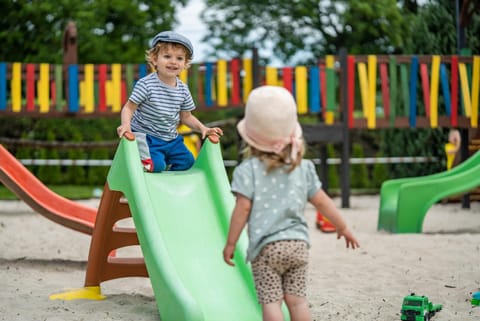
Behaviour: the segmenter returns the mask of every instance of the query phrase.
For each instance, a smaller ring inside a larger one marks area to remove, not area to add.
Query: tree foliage
[[[369,180],[368,170],[367,165],[363,163],[357,164],[351,164],[350,177],[351,187],[356,188],[366,188],[370,187]],[[364,158],[365,154],[362,145],[358,143],[353,143],[352,148],[352,157],[357,158]]]
[[[348,5],[340,21],[343,29],[342,33],[337,34],[345,40],[339,40],[335,43],[334,39],[326,39],[330,46],[331,52],[336,53],[340,47],[346,47],[351,54],[387,54],[400,52],[404,45],[404,40],[408,31],[406,27],[411,18],[409,14],[403,14],[401,9],[394,0],[374,0],[364,1],[360,0],[358,1],[347,1]],[[333,47],[331,43],[335,44]]]
[[[379,189],[383,183],[385,181],[389,179],[389,175],[386,164],[382,163],[375,163],[373,166],[371,176],[372,178],[370,187]],[[379,152],[374,156],[379,157],[377,158],[384,157],[383,153]]]
[[[339,166],[335,164],[331,164],[327,166],[327,170],[328,188],[331,189],[337,189],[340,187],[339,176]],[[327,147],[327,158],[338,158],[339,156],[334,147],[332,144],[328,144]]]
[[[342,47],[346,47],[352,53],[389,53],[403,47],[407,29],[407,21],[395,0],[315,1],[311,0],[295,1],[280,0],[276,1],[227,0],[206,0],[206,8],[202,13],[202,20],[207,24],[208,33],[204,40],[212,45],[212,54],[218,57],[242,55],[254,46],[260,49],[260,54],[271,52],[282,61],[291,63],[302,62],[315,62],[316,58],[328,54],[335,53]],[[262,57],[268,60],[273,57]]]
[[[211,45],[211,56],[219,58],[228,58],[245,55],[254,47],[259,48],[260,57],[268,63],[272,63],[274,57],[285,64],[308,63],[315,63],[317,58],[328,54],[337,53],[342,46],[352,54],[450,54],[457,53],[457,34],[455,1],[447,0],[432,0],[428,1],[406,0],[401,1],[387,0],[314,1],[310,0],[296,1],[206,0],[206,7],[201,16],[208,30],[204,40]],[[477,53],[480,48],[480,21],[478,12],[473,15],[466,31],[466,47]]]
[[[175,11],[178,6],[186,4],[187,0],[152,0],[147,2],[139,0],[128,1],[124,0],[109,1],[57,0],[28,1],[24,0],[0,0],[0,5],[3,13],[0,22],[0,39],[2,43],[0,50],[1,61],[8,61],[62,63],[63,51],[63,34],[68,21],[75,21],[78,34],[78,57],[79,63],[131,63],[144,61],[144,51],[150,38],[156,33],[162,30],[169,29],[175,24]]]
[[[412,36],[407,39],[404,53],[409,54],[457,54],[459,45],[457,37],[457,27],[455,1],[447,0],[438,0],[429,2],[418,10],[418,14],[411,19],[410,32]],[[480,39],[478,36],[480,33],[480,15],[478,11],[472,15],[470,24],[464,28],[465,34],[465,43],[464,47],[468,48],[473,52],[478,54],[480,51]]]

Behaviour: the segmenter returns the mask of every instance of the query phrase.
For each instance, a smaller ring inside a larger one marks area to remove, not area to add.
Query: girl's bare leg
[[[262,306],[263,316],[263,321],[282,321],[284,320],[283,315],[281,308],[282,300],[271,303],[265,304]]]
[[[290,315],[291,321],[312,321],[312,319],[309,308],[308,302],[305,298],[293,295],[286,294],[285,299]]]

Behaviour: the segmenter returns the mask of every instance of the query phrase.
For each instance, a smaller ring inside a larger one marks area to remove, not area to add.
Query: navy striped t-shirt
[[[142,132],[156,137],[166,141],[174,140],[178,135],[177,129],[180,119],[180,111],[190,111],[195,109],[195,105],[188,87],[177,77],[177,87],[172,87],[162,82],[158,77],[156,73],[152,73],[138,80],[135,85],[129,100],[138,105],[133,115],[131,122],[132,131]]]

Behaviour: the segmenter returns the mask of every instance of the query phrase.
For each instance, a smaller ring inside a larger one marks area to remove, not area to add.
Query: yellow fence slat
[[[266,85],[278,86],[279,85],[278,78],[277,68],[271,66],[267,66],[265,69],[266,75]]]
[[[217,61],[217,102],[218,106],[226,106],[228,105],[228,101],[227,78],[227,61],[222,59]]]
[[[85,113],[93,113],[95,105],[94,86],[94,64],[86,64],[84,67],[84,75],[83,90],[83,94],[84,95],[80,94],[81,100],[84,104],[85,108]]]
[[[471,107],[471,116],[470,121],[473,128],[478,128],[479,105],[480,83],[480,56],[473,56],[472,84],[471,95],[472,102]]]
[[[112,94],[113,88],[112,82],[111,80],[107,80],[105,83],[105,87],[106,103],[107,106],[112,106],[113,102],[113,98],[111,92]]]
[[[440,60],[440,56],[436,55],[432,57],[431,78],[430,101],[430,127],[434,128],[438,127],[438,106],[439,84]]]
[[[244,58],[242,62],[243,62],[243,70],[244,74],[243,81],[243,101],[246,102],[248,97],[248,96],[253,88],[253,68],[252,59],[248,58]]]
[[[358,71],[360,90],[362,109],[364,117],[367,118],[368,112],[367,113],[368,107],[368,81],[366,64],[364,63],[358,63],[357,67]]]
[[[12,68],[11,90],[12,102],[12,111],[15,112],[20,112],[21,110],[21,103],[22,99],[21,94],[21,68],[22,64],[20,63],[13,63]]]
[[[79,81],[79,86],[78,84],[79,90],[79,105],[81,106],[85,105],[85,94],[84,96],[85,88],[85,82],[83,81]]]
[[[49,99],[50,93],[49,82],[50,84],[49,75],[49,70],[50,66],[46,63],[40,64],[39,79],[37,83],[37,95],[39,107],[39,113],[49,113]]]
[[[111,77],[112,81],[111,83],[112,89],[111,87],[112,103],[112,111],[115,112],[119,112],[121,109],[121,64],[112,64],[111,69]]]
[[[375,55],[369,55],[368,58],[368,109],[367,128],[372,129],[376,127],[376,93],[377,85],[376,81],[377,77],[377,59]]]
[[[470,96],[468,80],[466,67],[465,63],[459,63],[459,69],[461,89],[463,100],[465,115],[468,117],[472,116],[471,115],[471,100]]]
[[[335,57],[332,55],[326,55],[325,61],[326,67],[327,68],[333,69],[335,64]]]
[[[179,77],[182,82],[186,84],[188,83],[188,71],[189,70],[185,69],[180,73]]]
[[[307,99],[307,68],[304,66],[296,66],[295,69],[295,77],[296,89],[295,87],[296,95],[297,109],[299,114],[306,114],[308,110]]]

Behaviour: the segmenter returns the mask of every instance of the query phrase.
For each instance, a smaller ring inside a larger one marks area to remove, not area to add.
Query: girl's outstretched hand
[[[356,248],[360,247],[359,243],[353,235],[348,228],[349,227],[345,227],[341,229],[337,229],[337,239],[339,239],[343,236],[345,239],[347,249],[348,248],[356,249]]]

